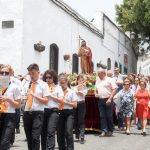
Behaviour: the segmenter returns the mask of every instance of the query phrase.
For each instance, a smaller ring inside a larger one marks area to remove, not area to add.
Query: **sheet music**
[[[4,88],[8,88],[10,80],[10,77],[8,76],[0,76],[0,89]]]

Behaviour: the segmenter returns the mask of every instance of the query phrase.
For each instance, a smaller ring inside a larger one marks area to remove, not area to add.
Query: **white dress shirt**
[[[68,88],[67,91],[68,91],[66,95],[64,95],[64,102],[77,102],[78,99],[76,94],[72,89]],[[74,108],[66,104],[64,104],[64,109],[72,109]]]
[[[58,85],[53,84],[53,90],[51,94],[51,95],[59,98],[59,97],[63,97],[64,95],[62,88]],[[59,108],[59,103],[55,102],[52,98],[49,98],[48,103],[48,105],[46,105],[46,108]]]
[[[9,98],[14,101],[19,100],[21,101],[21,96],[22,98],[21,94],[21,90],[20,92],[19,85],[18,87],[15,83],[11,83],[7,89],[4,95],[5,96]],[[15,113],[15,107],[14,107],[8,102],[6,102],[6,107],[7,105],[6,109],[7,107],[6,112],[7,113]]]
[[[34,92],[37,96],[42,97],[49,97],[50,95],[50,91],[47,83],[39,79],[36,83],[35,85],[35,89]],[[44,111],[45,105],[46,104],[41,103],[39,100],[34,97],[33,98],[32,105],[30,110],[28,110],[27,106],[27,102],[26,101],[25,111],[40,111]],[[28,89],[24,89],[23,96],[28,96],[28,91],[30,82],[29,81],[28,86],[25,87]]]

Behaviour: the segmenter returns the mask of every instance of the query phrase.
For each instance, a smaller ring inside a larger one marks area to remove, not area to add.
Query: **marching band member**
[[[31,64],[27,69],[29,73],[31,80],[28,87],[28,90],[24,90],[29,92],[25,93],[24,92],[24,96],[27,96],[27,100],[26,104],[23,118],[24,122],[24,127],[27,140],[28,148],[28,150],[39,150],[40,148],[40,137],[42,129],[43,122],[44,108],[45,106],[48,102],[48,98],[50,95],[50,93],[48,85],[43,81],[39,79],[39,66],[36,64]]]
[[[15,108],[20,108],[21,104],[21,92],[19,88],[15,83],[11,82],[11,78],[10,80],[11,75],[11,71],[9,67],[4,65],[1,69],[0,71],[0,75],[3,76],[8,76],[10,81],[9,86],[6,88],[2,88],[0,98],[0,150],[8,150],[10,147],[12,140],[13,135],[14,137],[15,123]]]
[[[58,84],[58,77],[55,71],[51,70],[47,70],[44,74],[43,77],[43,81],[47,82],[48,86],[49,84],[49,89],[51,94],[49,98],[48,103],[45,109],[44,110],[44,117],[42,133],[41,140],[42,150],[54,150],[55,148],[55,132],[57,128],[59,116],[59,110],[58,110],[60,102],[61,103],[63,103],[63,97],[64,95],[62,89]]]
[[[73,108],[76,108],[77,106],[77,97],[75,93],[75,92],[68,87],[68,80],[66,76],[67,75],[61,74],[59,77],[59,82],[62,88],[64,95],[64,100],[63,98],[64,103],[60,105],[59,110],[60,108],[60,113],[58,127],[58,140],[59,150],[66,150],[66,149],[70,150],[74,150],[73,130],[74,118],[74,112]]]
[[[75,89],[76,89],[75,91],[77,95],[78,102],[77,107],[75,110],[75,122],[74,120],[75,129],[76,139],[80,139],[78,138],[82,139],[80,141],[81,144],[84,144],[84,140],[85,128],[85,124],[84,120],[85,120],[86,107],[85,100],[85,96],[86,96],[88,91],[84,82],[83,76],[81,75],[80,74],[77,78],[77,82],[78,84]]]

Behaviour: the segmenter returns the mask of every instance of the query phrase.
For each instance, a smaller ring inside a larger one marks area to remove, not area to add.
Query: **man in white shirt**
[[[27,68],[31,79],[31,81],[28,86],[28,90],[26,89],[27,93],[23,93],[23,96],[27,96],[27,101],[25,106],[24,117],[23,115],[24,124],[24,128],[27,140],[28,148],[28,150],[39,150],[40,148],[40,138],[43,122],[43,113],[45,105],[48,103],[48,98],[50,95],[50,93],[48,85],[43,81],[39,79],[39,68],[37,64],[32,64]]]
[[[119,73],[119,68],[117,67],[115,67],[114,72],[114,78],[117,82],[117,79],[122,79],[123,81],[123,75]]]
[[[101,124],[101,128],[102,132],[101,136],[112,136],[113,132],[113,96],[115,95],[116,89],[116,85],[114,81],[110,78],[106,76],[106,71],[104,69],[100,68],[98,71],[98,74],[99,78],[96,82],[96,85],[95,96],[99,98],[98,106],[99,108]]]

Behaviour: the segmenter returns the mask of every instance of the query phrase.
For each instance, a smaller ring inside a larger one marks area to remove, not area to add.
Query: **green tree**
[[[116,5],[116,13],[117,17],[116,19],[118,23],[119,23],[121,27],[125,32],[127,31],[134,32],[138,35],[139,33],[141,36],[141,40],[144,44],[146,42],[150,44],[150,0],[123,0],[123,3],[120,5]],[[150,47],[149,45],[148,50]]]

